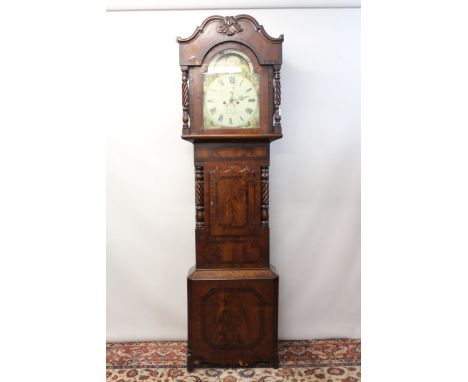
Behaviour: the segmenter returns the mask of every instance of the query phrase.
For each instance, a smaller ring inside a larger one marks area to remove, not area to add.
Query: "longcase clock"
[[[196,265],[188,273],[188,369],[205,366],[239,366],[262,365],[278,366],[277,342],[278,322],[278,275],[269,259],[269,186],[270,142],[282,137],[280,107],[280,74],[283,36],[276,38],[269,36],[253,17],[245,15],[223,17],[215,16],[207,18],[189,38],[178,38],[182,76],[182,138],[194,144]]]

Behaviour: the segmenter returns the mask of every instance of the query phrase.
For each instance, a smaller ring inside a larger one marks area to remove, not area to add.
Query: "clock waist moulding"
[[[282,137],[280,109],[281,98],[280,81],[283,36],[276,38],[269,36],[253,17],[246,15],[224,17],[214,16],[207,18],[189,38],[178,38],[182,76],[182,138],[194,144],[196,265],[190,270],[187,280],[188,294],[188,369],[205,366],[240,366],[263,365],[278,367],[277,339],[278,327],[278,275],[269,259],[269,186],[270,142]]]

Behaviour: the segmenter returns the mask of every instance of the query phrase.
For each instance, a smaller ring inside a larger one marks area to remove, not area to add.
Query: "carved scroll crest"
[[[218,25],[217,30],[218,33],[226,34],[230,36],[234,35],[235,33],[239,33],[243,31],[242,27],[241,26],[235,16],[226,16],[220,24]]]

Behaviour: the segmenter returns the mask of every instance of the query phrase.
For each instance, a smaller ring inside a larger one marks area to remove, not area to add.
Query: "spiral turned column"
[[[196,228],[204,228],[204,170],[203,166],[195,166],[195,195],[196,217]]]
[[[183,129],[189,129],[189,93],[188,72],[188,68],[186,67],[182,67],[182,102],[183,114],[182,118],[183,124]]]
[[[274,122],[274,126],[275,130],[277,129],[281,130],[281,117],[280,113],[281,97],[281,86],[280,69],[280,65],[275,65],[274,68]]]
[[[269,227],[269,170],[268,166],[261,166],[261,224],[260,222],[261,227]]]

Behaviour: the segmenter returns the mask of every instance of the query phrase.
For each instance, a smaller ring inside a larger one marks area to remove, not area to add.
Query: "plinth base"
[[[278,286],[279,276],[272,267],[267,269],[211,270],[196,270],[192,268],[187,279],[188,285],[188,358],[187,367],[189,371],[196,367],[219,366],[241,367],[256,366],[262,366],[278,367],[277,341],[278,323]]]

